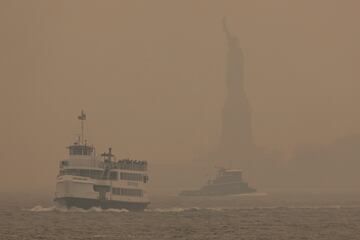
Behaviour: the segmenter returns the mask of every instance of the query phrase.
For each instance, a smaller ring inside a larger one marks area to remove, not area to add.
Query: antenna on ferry
[[[112,153],[112,148],[109,148],[108,151],[108,153],[104,152],[104,153],[100,155],[103,156],[105,159],[106,160],[111,162],[112,157],[114,157],[114,155]]]
[[[80,116],[78,116],[78,118],[81,122],[81,139],[80,144],[83,145],[84,143],[84,122],[86,119],[86,115],[84,111],[82,109],[81,112]]]

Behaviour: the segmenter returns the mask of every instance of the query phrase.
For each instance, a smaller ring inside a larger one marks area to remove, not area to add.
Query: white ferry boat
[[[146,188],[149,178],[147,174],[148,165],[146,161],[133,160],[127,159],[116,160],[110,148],[107,153],[96,156],[95,147],[88,144],[84,137],[84,122],[87,118],[83,110],[78,118],[81,122],[81,127],[82,133],[78,141],[68,146],[69,156],[66,160],[60,161],[59,172],[56,183],[55,202],[68,208],[73,207],[88,209],[92,207],[127,209],[130,210],[144,210],[150,202],[149,201]]]

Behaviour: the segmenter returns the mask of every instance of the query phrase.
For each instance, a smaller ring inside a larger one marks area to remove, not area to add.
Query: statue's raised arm
[[[223,30],[225,33],[229,49],[230,48],[237,48],[238,46],[238,40],[236,36],[230,34],[230,33],[227,27],[226,22],[226,17],[223,17],[223,22],[222,20],[223,26]]]
[[[232,38],[230,33],[227,27],[226,22],[226,17],[223,17],[222,21],[223,27],[223,31],[225,32],[226,36],[228,42],[230,42],[231,38]]]

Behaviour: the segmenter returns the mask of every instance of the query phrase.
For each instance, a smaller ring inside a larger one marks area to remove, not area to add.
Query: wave
[[[146,209],[143,211],[147,212],[170,213],[192,212],[195,211],[212,211],[216,212],[229,211],[235,211],[268,210],[305,210],[310,209],[308,210],[314,209],[312,210],[321,209],[347,209],[360,208],[360,206],[350,206],[332,205],[314,206],[316,205],[312,206],[253,206],[245,207],[247,206],[241,207],[212,207],[202,208],[196,207],[180,208],[182,207],[162,208]]]
[[[143,210],[146,212],[150,212],[167,213],[177,213],[186,212],[205,211],[217,211],[231,210],[232,208],[218,207],[210,207],[206,208],[194,207],[183,208],[179,207],[173,207],[171,208],[161,208],[147,209]],[[236,209],[237,208],[233,208],[235,211]]]
[[[31,212],[65,212],[92,213],[111,212],[118,213],[129,212],[128,210],[124,209],[103,209],[99,207],[93,207],[89,209],[75,208],[77,207],[68,208],[56,206],[45,207],[38,205],[30,209],[24,209]]]
[[[231,211],[266,210],[294,210],[298,209],[302,210],[313,209],[347,209],[360,208],[360,206],[354,205],[351,206],[347,205],[343,206],[339,205],[324,205],[320,206],[312,205],[308,206],[304,205],[305,206],[263,206],[225,207],[209,207],[205,208],[195,207],[181,207],[159,208],[149,208],[144,210],[144,212],[151,213],[181,213],[185,212],[206,211],[218,212],[227,211]],[[93,207],[89,209],[73,208],[68,208],[56,206],[45,207],[38,205],[30,209],[22,209],[26,211],[41,213],[45,212],[84,213],[126,213],[130,210],[122,209],[104,209],[97,207]]]
[[[129,212],[129,210],[123,209],[104,209],[97,207],[93,207],[89,209],[75,208],[77,207],[68,208],[57,206],[44,207],[40,205],[37,205],[32,208],[28,209],[22,209],[24,210],[32,212],[67,212],[90,213],[113,212],[118,213]],[[170,213],[185,212],[189,212],[194,211],[205,210],[207,209],[205,208],[192,207],[186,208],[177,207],[173,207],[171,208],[162,208],[146,209],[143,211],[148,212]],[[209,208],[206,210],[213,210]]]
[[[47,207],[43,207],[39,205],[36,206],[30,209],[25,209],[23,210],[27,210],[31,212],[48,212],[55,211],[56,207],[57,206]]]
[[[123,209],[104,209],[97,207],[93,207],[89,209],[83,209],[74,207],[70,208],[68,208],[57,206],[44,207],[39,205],[37,205],[32,208],[28,209],[22,209],[24,210],[32,212],[68,212],[89,213],[96,212],[94,213],[109,212],[113,212],[118,213],[129,212],[129,210]],[[203,210],[223,210],[220,208],[205,208],[193,207],[185,208],[177,207],[174,207],[170,208],[163,208],[145,209],[144,212],[151,212],[168,213],[187,212]]]
[[[185,208],[177,207],[174,207],[170,208],[159,208],[149,209],[145,209],[145,212],[159,212],[166,213],[171,212],[175,213],[189,211],[196,211],[201,210],[201,208],[195,207]]]

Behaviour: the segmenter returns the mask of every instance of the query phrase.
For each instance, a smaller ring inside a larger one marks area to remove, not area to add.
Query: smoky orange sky
[[[226,16],[230,31],[237,36],[245,57],[245,81],[247,93],[253,112],[254,137],[256,144],[290,154],[297,145],[328,143],[341,136],[360,133],[360,67],[360,39],[359,16],[360,2],[356,0],[276,0],[213,1],[207,0],[153,1],[31,1],[1,0],[0,5],[0,99],[1,112],[0,129],[0,190],[53,188],[59,162],[66,157],[66,146],[74,141],[79,131],[79,123],[76,118],[82,108],[88,115],[86,138],[101,152],[110,145],[118,156],[142,159],[155,163],[176,163],[193,161],[195,155],[209,150],[218,142],[221,129],[221,111],[225,97],[225,61],[226,47],[221,25],[222,18]]]

